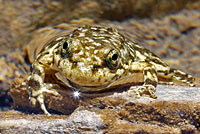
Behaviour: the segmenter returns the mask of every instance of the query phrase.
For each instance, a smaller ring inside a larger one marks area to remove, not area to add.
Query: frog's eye
[[[67,41],[64,41],[62,45],[61,51],[61,55],[63,58],[67,58],[71,56],[72,54],[71,50],[70,49],[69,45]]]
[[[67,50],[68,48],[68,43],[65,41],[63,44],[63,49]]]
[[[106,63],[110,69],[117,69],[115,68],[119,67],[119,62],[120,64],[119,59],[119,55],[116,50],[112,49],[108,54],[106,58]]]

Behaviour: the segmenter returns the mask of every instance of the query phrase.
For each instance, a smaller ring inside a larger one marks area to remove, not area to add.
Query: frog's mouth
[[[110,83],[104,85],[98,86],[82,86],[75,83],[71,81],[64,76],[59,72],[58,72],[55,74],[58,80],[62,81],[62,83],[68,87],[72,88],[73,89],[78,89],[82,91],[80,92],[96,92],[101,91],[109,87]]]
[[[121,78],[111,82],[105,84],[100,86],[85,86],[79,85],[71,81],[64,76],[63,77],[62,73],[58,72],[54,75],[56,75],[57,79],[61,81],[64,85],[73,89],[78,90],[82,92],[83,92],[87,93],[86,92],[90,93],[95,92],[93,93],[97,92],[112,91],[109,89],[118,89],[132,86],[136,85],[140,85],[143,84],[144,80],[143,79],[143,75],[142,73],[138,74],[137,73],[135,74],[129,75],[122,77]],[[110,90],[107,90],[108,89]]]
[[[57,79],[61,81],[64,85],[76,91],[78,90],[79,91],[82,93],[83,93],[88,96],[88,95],[91,96],[95,95],[95,96],[99,95],[97,96],[102,96],[103,94],[103,96],[107,94],[110,94],[117,91],[120,92],[128,90],[130,86],[142,85],[144,83],[141,81],[135,82],[129,81],[124,85],[123,81],[120,85],[120,83],[121,79],[118,80],[114,82],[99,86],[82,86],[75,83],[69,80],[59,72],[58,72],[54,75],[56,75]],[[128,78],[127,79],[128,81]]]

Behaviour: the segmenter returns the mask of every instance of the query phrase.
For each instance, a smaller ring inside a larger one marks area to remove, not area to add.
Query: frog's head
[[[55,59],[59,59],[56,62],[59,69],[60,74],[66,78],[70,83],[70,85],[79,87],[86,90],[97,90],[109,86],[112,82],[117,80],[121,78],[125,73],[124,62],[123,64],[124,59],[122,58],[124,55],[123,45],[124,37],[118,33],[115,29],[110,28],[94,27],[88,26],[84,26],[77,29],[71,34],[61,40],[60,43],[59,53],[55,55]]]

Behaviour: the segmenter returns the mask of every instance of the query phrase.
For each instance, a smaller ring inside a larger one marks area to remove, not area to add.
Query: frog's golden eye
[[[67,58],[71,56],[72,56],[72,51],[71,53],[70,47],[67,41],[64,41],[62,45],[61,51],[61,55],[63,58]]]
[[[116,50],[112,49],[108,54],[106,58],[106,63],[110,69],[117,69],[115,68],[119,67],[120,64],[119,59],[119,55]]]

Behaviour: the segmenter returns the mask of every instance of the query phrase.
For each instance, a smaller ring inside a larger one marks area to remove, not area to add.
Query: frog
[[[82,93],[92,93],[104,91],[108,91],[112,88],[130,83],[137,83],[141,82],[143,84],[136,86],[137,85],[130,86],[127,92],[129,95],[134,94],[136,98],[140,98],[143,94],[147,94],[152,98],[156,99],[157,97],[155,94],[157,85],[160,83],[173,84],[177,82],[188,84],[189,86],[193,86],[194,77],[180,70],[172,68],[165,63],[157,56],[155,54],[138,43],[128,38],[116,29],[111,27],[97,26],[85,25],[75,29],[72,33],[57,36],[48,41],[37,55],[31,66],[31,73],[23,84],[27,86],[27,90],[29,93],[29,99],[32,104],[35,105],[39,103],[41,110],[47,115],[51,115],[48,111],[45,105],[45,93],[51,94],[59,97],[59,94],[54,88],[60,84],[62,84],[74,90],[76,95],[74,96],[78,96]]]

